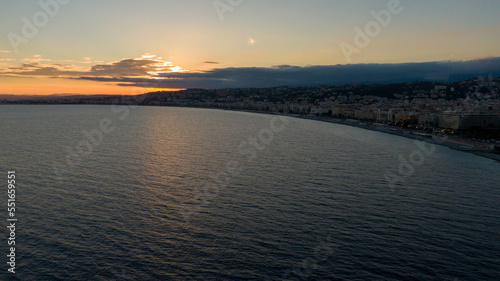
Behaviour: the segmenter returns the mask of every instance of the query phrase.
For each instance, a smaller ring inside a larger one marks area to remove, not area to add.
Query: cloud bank
[[[308,66],[304,67],[285,65],[266,68],[255,67],[237,68],[217,68],[209,71],[199,72],[178,72],[160,73],[152,79],[142,79],[121,77],[105,78],[88,76],[78,78],[97,81],[119,82],[121,86],[137,86],[150,87],[151,83],[157,88],[221,88],[262,87],[282,86],[333,85],[356,83],[387,83],[430,80],[428,81],[457,81],[479,76],[500,76],[500,58],[489,58],[469,61],[449,62],[437,62],[390,64],[365,64],[321,66]]]
[[[178,67],[153,56],[144,57],[137,59],[124,59],[120,61],[107,64],[97,64],[83,71],[68,65],[33,62],[29,63],[24,63],[19,67],[11,67],[5,71],[0,72],[0,76],[19,76],[23,77],[46,76],[57,78],[86,80],[102,82],[113,82],[120,86],[130,86],[152,88],[220,88],[266,87],[281,86],[333,85],[357,83],[386,83],[420,81],[457,81],[479,76],[500,76],[500,58],[480,58],[468,61],[451,61],[395,64],[355,64],[351,65],[301,66],[284,65],[269,67],[243,67],[217,68],[207,71],[198,72],[190,71],[183,71]],[[204,63],[217,64],[208,61]]]

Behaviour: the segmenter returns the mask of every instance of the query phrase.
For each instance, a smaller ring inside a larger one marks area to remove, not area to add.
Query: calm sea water
[[[0,248],[2,252],[2,280],[500,280],[500,164],[491,160],[441,147],[419,147],[413,140],[345,126],[308,120],[268,115],[201,109],[155,107],[65,106],[0,105],[0,172],[5,176],[1,206],[7,207],[7,170],[15,170],[17,179],[16,275],[7,272],[7,231],[4,227]],[[385,178],[386,173],[403,176],[404,180],[391,189]],[[6,226],[7,210],[2,212]]]

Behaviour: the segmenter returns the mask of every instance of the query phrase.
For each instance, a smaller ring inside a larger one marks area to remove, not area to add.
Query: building
[[[418,120],[418,124],[421,125],[427,126],[438,127],[439,123],[439,114],[432,114],[428,113],[430,114],[423,114],[419,116]]]
[[[393,109],[385,110],[378,109],[376,116],[376,121],[379,122],[387,122],[391,123],[394,122],[394,114],[392,110]]]
[[[402,124],[418,124],[419,116],[418,114],[414,113],[400,113],[395,115],[395,123]]]
[[[500,129],[500,115],[492,114],[468,114],[448,113],[444,113],[439,116],[439,127],[441,128],[459,130],[465,130],[473,128],[492,129]]]

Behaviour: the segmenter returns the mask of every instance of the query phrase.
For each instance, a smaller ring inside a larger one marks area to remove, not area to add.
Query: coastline
[[[380,132],[425,142],[449,148],[455,150],[474,154],[479,156],[488,158],[500,162],[500,154],[496,154],[493,149],[484,148],[461,143],[457,140],[453,141],[453,139],[440,137],[443,140],[436,141],[433,139],[437,136],[432,137],[428,137],[416,135],[408,131],[400,131],[393,127],[378,127],[361,122],[357,123],[336,119],[323,118],[319,117],[317,118],[310,116],[298,116],[299,118],[318,121],[337,124],[349,126],[368,130]],[[292,117],[298,117],[296,116],[289,116]]]
[[[496,153],[493,148],[485,148],[483,143],[481,148],[477,143],[473,144],[469,143],[464,143],[465,140],[460,138],[451,138],[448,136],[443,137],[435,135],[434,136],[428,135],[429,136],[416,135],[414,131],[410,130],[405,130],[401,128],[387,125],[383,126],[376,126],[367,122],[359,120],[339,119],[331,117],[312,116],[295,114],[265,111],[250,110],[229,108],[211,107],[182,106],[176,105],[143,105],[139,104],[139,106],[186,108],[205,109],[209,109],[240,112],[271,115],[280,115],[290,117],[323,122],[336,124],[354,127],[389,134],[425,142],[449,148],[455,150],[473,154],[500,162],[500,154]],[[110,105],[108,104],[69,104],[72,105]],[[24,104],[27,105],[42,105],[40,104]],[[439,142],[434,139],[439,137]],[[69,105],[67,104],[57,104],[60,105]]]
[[[272,115],[280,115],[290,117],[323,122],[349,126],[374,131],[394,135],[438,145],[459,151],[473,154],[500,162],[500,154],[495,153],[493,149],[467,144],[462,142],[456,138],[432,136],[424,136],[416,135],[410,130],[403,130],[400,128],[391,126],[381,127],[370,125],[363,121],[359,120],[355,120],[349,121],[340,119],[315,116],[307,116],[296,114],[284,114],[276,112],[242,110],[218,108],[207,108],[210,109],[220,109],[224,110]],[[440,140],[436,142],[435,138],[440,138]],[[201,108],[199,107],[191,107],[194,108]]]

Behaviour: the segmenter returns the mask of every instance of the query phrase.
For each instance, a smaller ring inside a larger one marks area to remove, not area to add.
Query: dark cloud
[[[92,76],[97,78],[104,77],[152,76],[150,73],[165,71],[171,71],[171,65],[167,65],[162,61],[154,59],[127,59],[109,64],[95,65],[91,67],[89,71],[75,71],[75,66],[69,65],[33,62],[31,63],[22,63],[20,67],[12,67],[8,68],[8,71],[0,72],[0,75],[33,76],[51,76],[55,77],[59,76],[68,77]]]
[[[113,78],[107,79],[88,77],[81,77],[80,79],[111,82],[118,82],[123,86],[153,87],[160,88],[223,88],[246,87],[267,87],[287,85],[292,86],[319,85],[333,85],[355,83],[387,83],[430,80],[447,81],[456,81],[478,76],[500,76],[500,58],[478,60],[453,62],[435,62],[392,64],[366,64],[298,67],[300,66],[283,65],[266,68],[257,67],[235,68],[222,68],[201,72],[177,72],[161,73],[156,77],[161,79]]]
[[[40,63],[24,63],[19,67],[11,67],[6,71],[0,72],[0,76],[5,75],[12,75],[28,77],[43,76],[96,81],[103,82],[114,82],[121,86],[132,86],[152,88],[215,88],[266,87],[279,86],[334,85],[356,83],[386,83],[429,80],[436,81],[456,81],[479,76],[500,76],[500,58],[486,58],[467,61],[453,61],[414,63],[390,64],[360,64],[346,65],[304,66],[280,65],[269,67],[241,67],[219,68],[198,72],[190,71],[172,72],[172,64],[156,59],[143,58],[139,59],[126,59],[108,64],[93,65],[88,71],[76,71],[74,66],[58,64]],[[206,62],[215,64],[216,62]]]
[[[92,66],[89,75],[98,76],[143,76],[150,75],[148,72],[154,71],[158,68],[154,67],[158,64],[158,60],[143,60],[128,59],[110,64],[100,65],[96,65]],[[165,69],[165,68],[161,71],[169,70],[169,68]]]
[[[219,62],[209,61],[205,61],[202,63],[209,64],[221,64]]]
[[[8,71],[0,72],[0,76],[3,75],[28,76],[50,76],[55,77],[64,75],[67,76],[77,76],[82,74],[82,72],[68,70],[70,67],[66,65],[58,64],[34,63],[22,63],[20,67],[12,67],[8,68]]]

